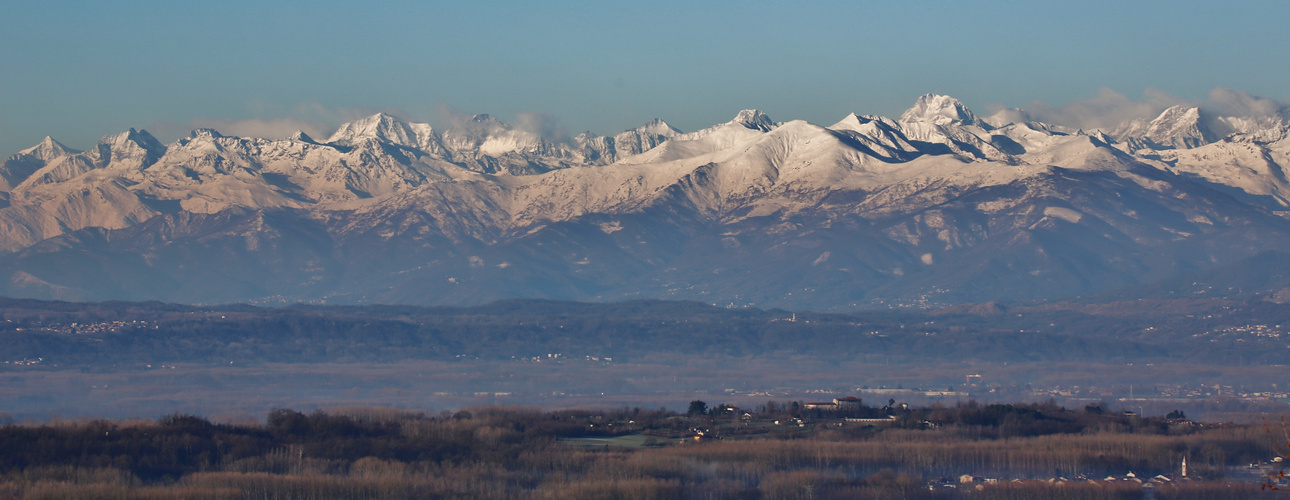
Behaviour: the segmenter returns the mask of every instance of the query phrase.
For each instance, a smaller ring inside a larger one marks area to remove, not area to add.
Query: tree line
[[[153,421],[90,421],[0,426],[0,497],[231,498],[434,498],[455,497],[578,498],[1141,498],[1142,489],[1084,481],[1060,487],[1044,481],[1058,476],[1096,478],[1133,471],[1142,476],[1176,473],[1178,462],[1186,456],[1196,485],[1157,491],[1157,498],[1205,498],[1219,488],[1257,495],[1258,491],[1223,481],[1229,466],[1270,459],[1277,452],[1262,426],[1208,425],[1047,404],[1002,404],[915,408],[893,403],[862,407],[896,417],[891,425],[850,424],[838,415],[813,416],[800,402],[771,401],[759,407],[741,409],[698,401],[708,411],[683,413],[637,408],[544,411],[518,407],[477,407],[431,414],[378,408],[345,408],[328,411],[271,410],[262,423],[221,424],[193,415],[172,414]],[[1023,480],[968,491],[928,487],[963,474]],[[692,439],[701,433],[718,439]]]

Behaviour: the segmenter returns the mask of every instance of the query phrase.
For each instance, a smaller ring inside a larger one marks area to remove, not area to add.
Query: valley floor
[[[1171,363],[1136,364],[943,362],[901,363],[828,361],[808,356],[707,357],[678,354],[653,362],[620,363],[613,360],[565,357],[550,353],[521,360],[405,361],[390,363],[145,364],[114,369],[81,367],[61,369],[39,365],[9,366],[0,371],[0,420],[13,422],[87,418],[146,418],[176,412],[202,415],[222,423],[256,420],[273,408],[317,409],[353,405],[393,407],[434,412],[481,405],[523,405],[547,409],[632,406],[679,409],[693,399],[744,406],[762,404],[771,399],[809,401],[854,395],[868,401],[895,400],[917,405],[977,402],[1051,401],[1074,407],[1103,401],[1110,408],[1160,416],[1177,409],[1196,418],[1227,419],[1231,413],[1272,412],[1288,410],[1283,366],[1242,366]]]

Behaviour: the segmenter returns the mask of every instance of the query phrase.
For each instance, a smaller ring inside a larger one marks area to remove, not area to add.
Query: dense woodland
[[[1232,483],[1228,467],[1268,460],[1277,453],[1277,443],[1263,426],[1198,424],[1182,419],[1146,418],[1090,407],[1072,411],[1049,404],[909,408],[899,404],[856,407],[853,412],[894,417],[888,426],[847,422],[838,414],[821,414],[797,402],[771,402],[752,410],[696,401],[689,413],[639,409],[542,411],[516,407],[476,407],[434,415],[374,408],[351,408],[303,413],[284,408],[270,412],[263,423],[219,424],[191,415],[170,415],[154,421],[89,421],[0,426],[0,498],[890,498],[1142,498],[1145,490],[1137,483],[1092,481],[1132,471],[1144,478],[1159,474],[1178,476],[1179,460],[1188,458],[1192,479],[1154,488],[1156,498],[1230,498],[1262,495],[1260,482]],[[979,487],[957,484],[964,473],[1002,480]]]
[[[1160,360],[1239,364],[1284,364],[1290,340],[1290,306],[1263,301],[1189,300],[1136,301],[1101,304],[1056,303],[1006,307],[992,303],[923,312],[882,312],[831,314],[717,308],[699,303],[648,301],[601,304],[516,300],[469,308],[433,308],[394,306],[193,307],[158,303],[74,303],[0,299],[0,349],[10,361],[40,360],[40,365],[58,367],[117,367],[164,362],[384,362],[405,359],[507,359],[551,353],[613,357],[618,362],[666,358],[668,354],[739,356],[778,354],[809,355],[829,359],[880,359],[888,361],[971,359],[989,362],[1060,361],[1126,362]]]

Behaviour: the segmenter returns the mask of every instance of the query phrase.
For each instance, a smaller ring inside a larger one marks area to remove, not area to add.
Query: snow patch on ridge
[[[1060,219],[1072,223],[1079,223],[1083,217],[1083,213],[1067,208],[1050,206],[1045,208],[1043,212],[1045,216]]]
[[[225,136],[203,128],[168,146],[136,129],[106,137],[91,152],[72,151],[49,137],[0,165],[0,186],[11,206],[0,210],[13,229],[0,231],[14,250],[59,233],[86,227],[122,227],[172,209],[211,214],[230,209],[294,209],[326,214],[355,210],[371,215],[421,209],[436,226],[460,225],[462,233],[494,235],[589,214],[629,213],[676,202],[697,214],[730,223],[761,217],[781,217],[824,208],[874,217],[935,207],[965,193],[1003,186],[1020,186],[1064,171],[1111,172],[1157,193],[1170,192],[1173,180],[1143,173],[1152,169],[1214,184],[1290,207],[1290,184],[1283,168],[1290,159],[1290,139],[1284,139],[1284,122],[1268,117],[1208,119],[1198,108],[1178,107],[1113,134],[1073,132],[1032,121],[1021,113],[997,114],[987,123],[952,96],[925,94],[898,120],[852,113],[827,128],[797,120],[776,124],[761,110],[741,110],[731,121],[684,135],[659,119],[607,138],[588,133],[557,143],[482,114],[443,132],[382,113],[344,124],[322,144],[300,132],[280,141]],[[911,240],[961,245],[952,223],[928,219],[938,232],[910,235]],[[985,215],[1005,212],[1024,202],[1010,199],[983,199],[970,204]],[[1048,207],[1044,216],[1075,223],[1084,212]],[[1217,141],[1210,125],[1221,122],[1231,134]],[[598,226],[605,234],[624,230],[617,221]]]

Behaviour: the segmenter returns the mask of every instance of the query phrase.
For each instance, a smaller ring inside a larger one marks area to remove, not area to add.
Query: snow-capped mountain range
[[[106,137],[88,152],[70,149],[49,138],[6,159],[0,167],[0,290],[5,295],[89,300],[152,299],[185,302],[294,302],[468,304],[515,296],[604,301],[634,298],[692,299],[721,304],[837,309],[1066,296],[1143,283],[1233,262],[1290,243],[1290,189],[1283,166],[1290,165],[1290,112],[1271,116],[1211,116],[1199,107],[1174,106],[1150,121],[1136,120],[1109,130],[1074,130],[1031,120],[1017,109],[982,119],[952,97],[928,94],[896,120],[852,113],[828,127],[800,121],[775,122],[758,110],[744,110],[727,123],[684,134],[659,119],[611,137],[586,133],[558,143],[483,115],[445,131],[379,114],[345,124],[323,141],[299,132],[281,140],[224,136],[204,128],[168,145],[137,129]]]

